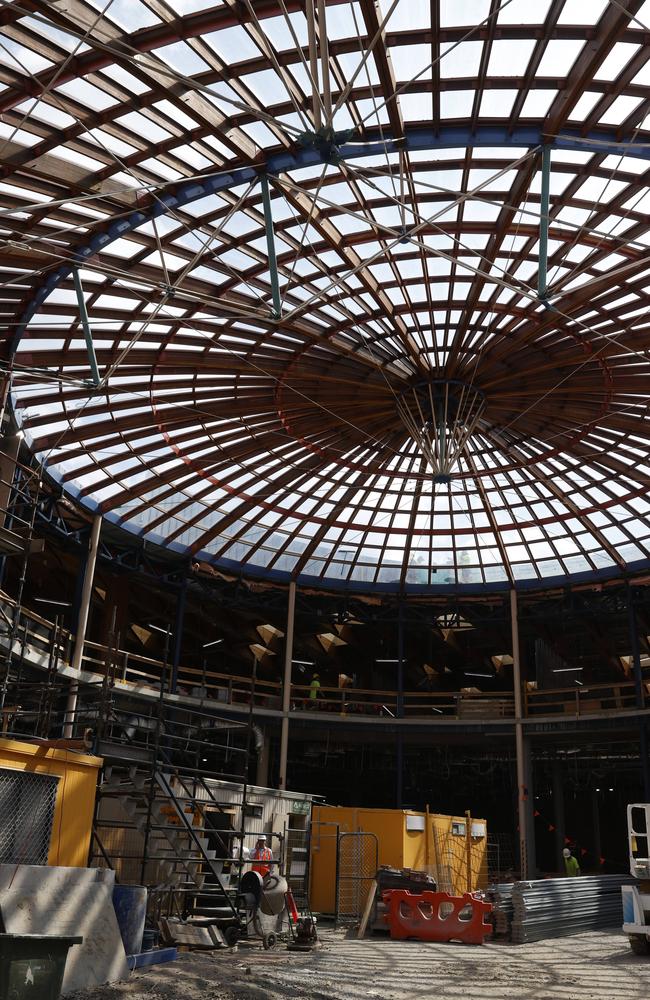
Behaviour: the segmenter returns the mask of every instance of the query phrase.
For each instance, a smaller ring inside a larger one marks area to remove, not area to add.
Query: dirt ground
[[[519,946],[496,942],[477,947],[459,945],[392,941],[382,935],[358,941],[334,930],[322,930],[320,948],[308,954],[289,953],[281,944],[275,952],[264,952],[258,943],[242,944],[234,951],[184,954],[178,961],[133,974],[128,982],[71,995],[69,1000],[170,1000],[361,1000],[366,997],[381,1000],[465,1000],[478,996],[483,1000],[648,1000],[650,996],[650,959],[634,956],[620,931],[590,932],[568,938]]]

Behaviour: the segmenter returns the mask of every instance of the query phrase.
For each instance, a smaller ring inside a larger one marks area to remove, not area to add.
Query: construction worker
[[[570,877],[575,877],[580,876],[581,872],[577,859],[572,856],[571,852],[567,847],[563,851],[564,862],[567,876]]]
[[[313,709],[316,705],[320,689],[320,681],[318,673],[313,673],[309,689],[309,707]]]
[[[263,879],[270,871],[270,866],[269,862],[273,862],[273,855],[271,849],[267,847],[267,838],[265,834],[260,834],[257,840],[255,847],[250,853],[250,859],[253,863],[252,870],[258,872]]]

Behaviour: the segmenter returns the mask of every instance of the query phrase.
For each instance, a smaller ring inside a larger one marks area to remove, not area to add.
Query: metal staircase
[[[108,768],[101,790],[95,826],[95,840],[100,849],[95,855],[95,863],[110,863],[116,870],[119,880],[125,882],[135,881],[148,885],[153,893],[175,899],[178,909],[185,915],[195,912],[199,897],[203,909],[225,916],[235,912],[234,905],[238,878],[230,885],[230,874],[224,874],[224,864],[230,860],[211,849],[206,822],[206,808],[221,809],[207,782],[201,778],[189,777],[168,769],[147,769],[137,766]],[[122,837],[111,837],[111,831],[119,831]],[[127,847],[125,854],[119,847]]]

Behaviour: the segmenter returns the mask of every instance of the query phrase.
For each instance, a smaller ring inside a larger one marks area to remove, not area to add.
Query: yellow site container
[[[101,758],[66,750],[53,748],[32,743],[0,738],[0,767],[43,774],[53,775],[59,777],[48,860],[48,865],[68,867],[87,867],[93,818],[98,772],[103,762]]]
[[[487,825],[485,820],[471,817],[468,825],[467,818],[415,811],[314,805],[312,813],[310,869],[310,904],[313,911],[328,914],[334,913],[336,905],[336,863],[338,834],[360,832],[375,834],[378,846],[378,864],[427,872],[435,877],[440,889],[457,894],[487,886]]]

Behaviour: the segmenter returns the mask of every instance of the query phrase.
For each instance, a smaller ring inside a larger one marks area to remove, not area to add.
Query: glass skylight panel
[[[608,0],[565,0],[558,19],[558,24],[569,24],[574,25],[587,24],[589,25],[597,23],[608,5]]]
[[[545,117],[557,95],[558,91],[545,89],[532,89],[529,92],[522,106],[521,113],[522,118],[530,117],[537,118],[541,118]]]
[[[474,91],[468,90],[447,90],[440,93],[440,110],[441,118],[454,119],[463,118],[469,116],[472,110],[475,95]]]
[[[144,114],[136,111],[131,111],[115,119],[116,120],[142,139],[155,143],[170,138],[173,133],[161,127],[150,118]]]
[[[498,18],[498,24],[512,24],[519,25],[527,23],[534,24],[541,24],[545,20],[550,4],[551,0],[538,0],[534,4],[527,0],[512,0],[512,2],[499,11]],[[577,1],[584,5],[584,0]]]
[[[600,117],[600,122],[607,124],[619,125],[625,120],[631,118],[633,123],[637,122],[634,110],[644,103],[642,98],[625,95],[620,95],[604,113]]]
[[[475,26],[483,21],[488,17],[490,10],[490,0],[440,0],[440,21],[442,27],[459,26]]]
[[[0,47],[0,64],[8,66],[12,71],[25,74],[36,74],[52,66],[52,62],[14,40],[5,36]]]
[[[576,40],[551,39],[547,44],[537,71],[537,76],[542,77],[546,76],[555,78],[567,75],[581,51],[584,44]]]
[[[64,94],[73,100],[90,108],[97,111],[103,111],[117,103],[115,99],[105,91],[83,79],[77,79],[60,85],[56,87],[55,92]]]
[[[644,87],[650,85],[650,57],[649,59],[632,80],[631,82],[633,85],[644,86]]]
[[[354,3],[344,3],[328,8],[326,13],[328,38],[332,39],[349,38],[357,38],[358,32],[364,33],[365,23],[360,5],[356,0]]]
[[[622,42],[617,42],[613,47],[611,51],[595,72],[594,78],[600,80],[613,81],[636,53],[640,47],[632,43]]]
[[[258,59],[261,54],[258,48],[248,33],[241,27],[237,25],[202,35],[202,40],[212,48],[224,62],[240,62],[252,59]]]
[[[391,47],[390,52],[395,74],[398,82],[409,81],[416,78],[419,74],[423,74],[432,61],[431,46],[422,44],[420,45],[396,45]]]
[[[457,43],[444,43],[440,45],[439,71],[442,79],[475,77],[478,73],[484,44],[480,41],[466,41]]]
[[[488,76],[524,76],[535,45],[534,40],[505,40],[495,39],[492,44],[490,52],[490,58],[487,71]]]

